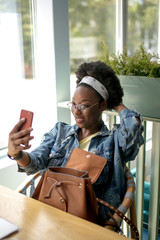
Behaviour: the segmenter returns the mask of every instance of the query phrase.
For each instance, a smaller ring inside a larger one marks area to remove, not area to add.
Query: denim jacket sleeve
[[[138,153],[140,147],[144,142],[142,134],[144,129],[143,128],[142,123],[142,119],[140,115],[140,114],[135,111],[127,109],[125,109],[121,111],[120,116],[120,124],[117,130],[117,134],[118,142],[119,145],[122,150],[123,154],[123,158],[125,162],[127,162],[131,160],[134,160],[136,156]],[[135,117],[138,117],[140,121],[140,123],[139,124]]]
[[[29,165],[26,167],[20,167],[18,164],[18,171],[21,172],[26,172],[27,174],[28,175],[33,174],[38,171],[43,169],[47,168],[48,164],[49,156],[52,148],[56,139],[57,132],[58,130],[56,125],[51,131],[43,135],[42,141],[40,145],[40,146],[35,149],[30,153],[28,153],[29,156],[31,161]]]

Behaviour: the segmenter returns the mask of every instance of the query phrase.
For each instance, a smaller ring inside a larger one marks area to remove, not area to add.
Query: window
[[[127,41],[128,47],[131,53],[141,44],[142,45],[151,52],[156,53],[158,52],[158,27],[159,1],[157,0],[147,0],[149,1],[141,0],[129,0],[128,3],[128,39]]]
[[[100,51],[100,48],[102,41],[107,41],[107,43],[112,52],[115,52],[115,31],[116,25],[115,27],[116,19],[116,0],[69,0],[69,15],[70,37],[70,57],[71,71],[74,72],[80,63],[85,60],[89,60],[96,59]]]
[[[20,112],[20,106],[24,101],[28,101],[25,96],[27,91],[26,84],[25,80],[32,80],[34,77],[34,44],[33,11],[31,1],[21,1],[19,0],[5,1],[0,0],[0,36],[1,34],[0,43],[0,64],[1,68],[0,75],[1,82],[0,83],[0,87],[1,91],[0,98],[1,121],[0,128],[1,135],[0,136],[0,148],[1,150],[6,148],[8,139],[8,133],[17,121],[18,117],[20,117],[16,114]]]
[[[56,106],[56,95],[54,63],[53,20],[52,1],[42,2],[44,1],[22,0],[0,0],[0,7],[0,64],[1,68],[0,75],[0,108],[1,112],[0,129],[0,158],[7,153],[8,134],[18,121],[21,109],[29,110],[34,112],[33,126],[34,130],[34,139],[32,143],[33,148],[38,145],[43,134],[52,128],[57,119]]]

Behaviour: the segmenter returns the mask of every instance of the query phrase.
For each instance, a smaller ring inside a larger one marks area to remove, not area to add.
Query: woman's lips
[[[77,123],[81,123],[85,121],[84,120],[83,118],[77,118],[79,117],[75,118],[75,120]]]

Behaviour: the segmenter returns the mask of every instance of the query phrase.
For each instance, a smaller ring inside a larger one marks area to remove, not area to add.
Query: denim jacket
[[[140,116],[137,112],[127,109],[123,109],[120,114],[120,124],[114,125],[113,131],[109,131],[103,121],[103,123],[99,134],[92,138],[89,147],[88,151],[107,159],[107,163],[99,177],[93,186],[96,196],[106,201],[116,207],[120,205],[123,199],[126,190],[125,187],[125,182],[124,169],[126,162],[134,160],[143,142],[142,132],[143,132],[142,120]],[[19,171],[25,171],[28,175],[52,166],[65,166],[74,148],[78,148],[79,146],[78,134],[79,128],[75,125],[71,126],[62,122],[58,122],[52,130],[43,136],[43,140],[39,147],[34,150],[29,154],[31,161],[27,167],[19,167]],[[105,206],[99,206],[99,224],[102,225],[104,221],[108,219],[107,210]],[[135,117],[135,116],[139,117],[141,121],[140,126]]]

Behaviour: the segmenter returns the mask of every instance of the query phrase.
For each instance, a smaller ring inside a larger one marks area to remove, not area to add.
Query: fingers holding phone
[[[29,141],[33,139],[34,137],[29,135],[33,129],[32,126],[33,117],[33,113],[29,111],[23,110],[22,109],[20,116],[20,120],[15,126],[12,130],[9,135],[8,147],[8,151],[10,155],[14,157],[14,156],[18,155],[18,154],[20,151],[29,149],[31,146],[30,144],[29,146]]]
[[[20,128],[15,136],[16,138],[16,143],[21,146],[25,147],[27,147],[22,150],[27,149],[30,147],[29,142],[31,140],[35,137],[31,136],[31,132],[33,131],[33,128],[28,126],[26,129],[22,129],[20,126]],[[24,117],[23,120],[22,118],[23,122],[20,123],[22,123],[21,125],[22,127],[24,123],[25,125],[26,119],[24,120]]]
[[[32,127],[33,116],[33,112],[25,110],[21,110],[20,119],[20,120],[22,119],[26,119],[24,120],[23,120],[22,124],[19,128],[19,132],[20,131],[22,135],[27,137],[29,135],[30,137],[30,131],[32,130],[31,126]],[[26,138],[24,138],[24,141],[28,139]],[[26,143],[24,144],[28,143],[28,141],[23,143]]]

